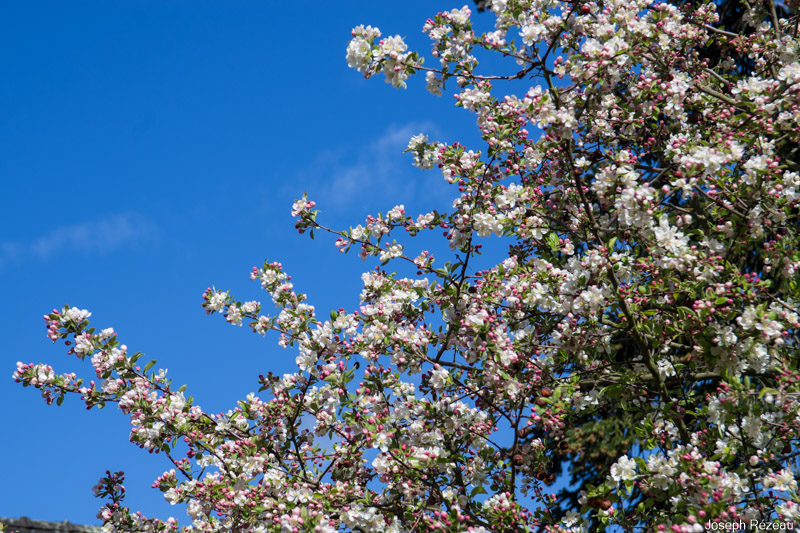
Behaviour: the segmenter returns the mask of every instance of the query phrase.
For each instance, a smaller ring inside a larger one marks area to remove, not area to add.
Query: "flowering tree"
[[[227,292],[208,289],[203,308],[262,335],[275,331],[281,346],[297,351],[297,373],[259,376],[263,397],[251,394],[225,415],[209,415],[119,341],[112,329],[91,329],[88,311],[67,307],[45,316],[50,339],[67,341],[71,355],[90,360],[99,381],[86,384],[74,374],[56,375],[50,366],[18,363],[15,379],[40,389],[48,403],[76,393],[91,407],[114,402],[132,419],[131,442],[166,456],[173,466],[154,483],[171,503],[185,504],[192,523],[184,531],[556,531],[647,530],[700,531],[737,525],[787,527],[800,517],[796,479],[800,417],[798,246],[800,187],[800,74],[797,3],[745,2],[741,26],[721,28],[713,4],[695,4],[690,10],[646,0],[490,0],[483,3],[496,17],[495,31],[478,35],[467,7],[438,14],[423,25],[438,61],[431,67],[398,36],[382,37],[378,28],[358,26],[347,49],[347,63],[367,77],[381,73],[396,88],[423,71],[431,94],[455,89],[457,105],[474,113],[485,145],[479,150],[415,135],[408,147],[420,169],[438,168],[455,190],[452,208],[411,216],[399,205],[345,231],[324,226],[306,196],[292,205],[299,232],[329,232],[339,248],[382,265],[364,274],[360,309],[339,309],[320,319],[277,262],[252,271],[279,311],[266,315],[258,301],[239,301]],[[108,473],[95,490],[110,501],[99,512],[109,531],[174,531],[177,522],[146,518],[123,507],[122,473]],[[452,258],[442,264],[429,250],[415,249],[414,236],[429,229],[442,232]],[[502,258],[479,257],[486,239],[501,239],[509,245]],[[578,489],[549,494],[565,462]],[[499,73],[482,72],[475,53],[497,55]]]

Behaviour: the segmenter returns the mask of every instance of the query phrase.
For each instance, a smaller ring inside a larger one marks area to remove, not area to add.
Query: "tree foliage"
[[[549,531],[656,530],[691,531],[743,521],[786,526],[800,517],[796,479],[800,416],[798,354],[798,229],[800,117],[800,73],[797,5],[724,2],[721,19],[713,3],[670,4],[633,1],[490,0],[481,5],[496,18],[495,31],[477,35],[467,7],[434,15],[423,28],[433,42],[433,67],[398,36],[383,37],[376,27],[356,27],[346,53],[349,65],[368,77],[382,73],[395,88],[422,72],[431,94],[456,91],[457,105],[474,114],[485,146],[472,148],[414,136],[407,147],[420,169],[437,169],[454,188],[453,206],[411,217],[401,205],[344,231],[320,223],[315,203],[304,196],[291,207],[300,232],[330,233],[338,247],[381,265],[364,274],[360,308],[319,317],[277,262],[268,262],[251,273],[279,310],[267,315],[258,301],[241,301],[223,290],[204,293],[204,309],[261,334],[276,332],[281,346],[297,351],[297,373],[260,376],[262,398],[251,394],[227,414],[209,415],[123,346],[112,331],[91,329],[88,311],[66,307],[46,317],[50,339],[70,341],[70,353],[89,360],[101,382],[87,387],[74,374],[56,375],[50,366],[18,363],[17,380],[40,388],[49,402],[75,392],[91,407],[114,401],[132,420],[131,442],[166,455],[174,467],[156,481],[170,502],[185,504],[195,531]],[[145,518],[124,508],[121,474],[107,474],[95,490],[110,500],[100,513],[110,531],[177,530],[177,522]],[[416,234],[432,231],[443,236],[445,263],[417,246]],[[500,73],[484,72],[475,55],[479,49],[509,63]],[[482,244],[496,239],[507,246],[501,257],[482,253]],[[565,464],[573,486],[549,493]]]

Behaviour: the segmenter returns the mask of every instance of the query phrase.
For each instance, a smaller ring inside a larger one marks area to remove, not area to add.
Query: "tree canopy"
[[[417,168],[440,173],[453,188],[453,204],[419,215],[397,205],[346,230],[327,227],[314,201],[304,196],[291,207],[298,231],[329,236],[338,248],[378,265],[364,274],[360,308],[319,315],[278,262],[267,261],[251,274],[277,309],[212,288],[204,293],[204,308],[298,353],[296,373],[259,376],[262,396],[251,394],[227,413],[212,415],[121,343],[112,329],[92,329],[88,311],[67,306],[45,317],[50,339],[67,341],[70,353],[90,361],[99,382],[87,385],[73,373],[57,375],[49,365],[17,364],[16,380],[41,389],[48,403],[79,394],[90,408],[113,402],[132,420],[131,442],[166,456],[172,468],[155,482],[170,502],[186,505],[193,531],[701,531],[743,523],[786,528],[800,518],[796,471],[800,433],[798,331],[800,80],[797,4],[765,2],[684,4],[638,1],[489,0],[479,6],[496,19],[493,32],[476,34],[468,6],[437,14],[424,23],[433,61],[372,26],[354,28],[346,54],[348,64],[366,77],[379,75],[399,89],[422,73],[433,96],[455,91],[456,105],[475,115],[483,146],[446,143],[420,132],[407,146]],[[100,512],[108,531],[174,531],[178,522],[143,517],[124,507],[123,474],[108,472],[95,491],[110,500]],[[421,248],[419,235],[428,231],[442,239],[440,248]],[[499,72],[483,72],[482,55],[494,54]],[[570,485],[551,490],[564,468]]]

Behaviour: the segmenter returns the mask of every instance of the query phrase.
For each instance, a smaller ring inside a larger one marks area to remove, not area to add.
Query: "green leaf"
[[[619,397],[621,393],[621,388],[619,384],[614,384],[603,388],[600,392],[600,396],[606,396],[610,397],[615,398]]]
[[[559,247],[558,237],[555,232],[551,232],[546,235],[546,241],[550,247],[553,252],[557,251]]]
[[[723,296],[721,296],[715,299],[714,305],[718,305],[727,304],[728,300],[728,298]]]
[[[472,498],[473,497],[474,497],[481,494],[486,494],[487,492],[482,486],[478,486],[473,489],[470,494]]]
[[[759,399],[761,399],[767,394],[775,394],[778,392],[774,389],[770,388],[765,388],[760,391],[759,395]]]
[[[151,369],[156,363],[158,361],[154,360],[152,360],[146,364],[143,371],[145,373]]]
[[[553,403],[558,402],[562,395],[562,393],[565,389],[562,387],[556,387],[554,390],[551,398]]]

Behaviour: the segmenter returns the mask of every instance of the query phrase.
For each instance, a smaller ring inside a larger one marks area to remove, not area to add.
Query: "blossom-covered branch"
[[[495,29],[478,35],[468,7],[436,14],[424,24],[435,67],[397,35],[387,37],[371,25],[353,29],[346,62],[367,78],[382,73],[393,87],[405,88],[420,71],[431,94],[455,91],[456,105],[475,115],[483,146],[471,148],[414,135],[407,148],[417,168],[438,171],[454,191],[451,206],[412,215],[401,204],[345,230],[320,223],[316,203],[304,196],[292,205],[297,231],[330,235],[342,253],[354,250],[375,268],[365,273],[358,309],[337,309],[321,317],[278,262],[267,262],[250,274],[276,307],[270,315],[257,300],[238,300],[228,292],[209,288],[202,297],[205,311],[262,335],[275,333],[279,345],[296,353],[297,372],[259,377],[260,388],[224,415],[206,414],[149,364],[141,369],[110,328],[95,334],[86,311],[67,307],[46,316],[49,338],[68,341],[70,354],[90,359],[98,381],[85,386],[75,373],[59,375],[48,365],[19,364],[14,378],[40,389],[48,403],[76,393],[91,407],[115,401],[132,422],[131,442],[168,457],[170,469],[154,483],[171,503],[185,505],[192,522],[183,531],[605,531],[702,531],[744,521],[787,527],[800,518],[797,480],[800,409],[798,270],[800,266],[800,72],[797,3],[751,2],[735,24],[723,26],[713,3],[686,7],[649,1],[486,0]],[[148,519],[123,507],[122,474],[106,474],[96,491],[111,501],[100,511],[108,531],[177,531],[177,521]],[[501,72],[485,72],[478,51],[509,63]],[[417,247],[424,230],[443,236],[439,246]],[[550,493],[565,464],[571,486]],[[493,239],[508,245],[502,252],[482,250]]]

